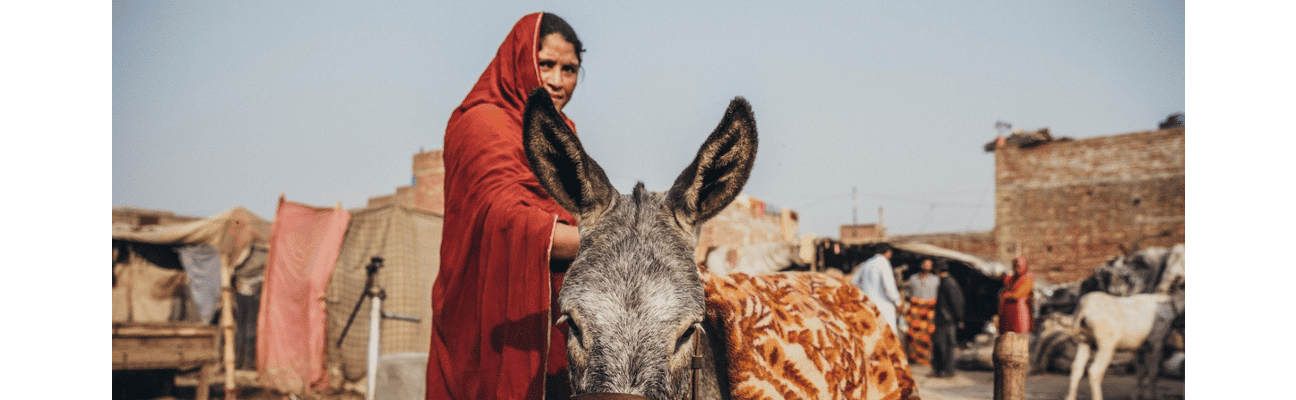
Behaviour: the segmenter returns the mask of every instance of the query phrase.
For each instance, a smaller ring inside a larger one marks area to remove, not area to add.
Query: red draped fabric
[[[350,218],[348,211],[331,208],[316,208],[281,199],[273,224],[270,241],[257,330],[257,370],[263,385],[285,392],[299,394],[328,388],[325,370],[326,311],[324,305],[327,285],[340,251]]]
[[[566,347],[563,333],[553,326],[552,304],[563,275],[550,272],[549,251],[556,221],[576,225],[575,219],[553,202],[531,172],[522,143],[522,116],[528,92],[541,84],[536,61],[540,12],[519,19],[480,78],[448,122],[444,146],[446,199],[440,270],[432,292],[433,325],[427,370],[426,399],[541,399],[548,389],[566,393]],[[566,394],[552,394],[548,397],[566,398]]]

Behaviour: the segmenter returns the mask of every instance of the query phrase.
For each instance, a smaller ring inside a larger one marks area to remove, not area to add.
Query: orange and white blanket
[[[718,327],[728,345],[729,379],[733,400],[804,399],[918,399],[916,385],[909,369],[907,358],[893,331],[880,318],[876,306],[855,287],[842,279],[819,273],[783,273],[763,275],[734,274],[722,275],[703,272],[708,318],[713,326]]]

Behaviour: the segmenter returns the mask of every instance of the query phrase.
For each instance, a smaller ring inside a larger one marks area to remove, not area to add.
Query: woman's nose
[[[561,81],[560,72],[556,71],[550,71],[543,76],[544,83],[552,88],[556,89],[561,86]]]

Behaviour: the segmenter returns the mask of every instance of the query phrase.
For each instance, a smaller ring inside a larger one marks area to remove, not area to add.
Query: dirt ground
[[[983,370],[959,370],[955,376],[950,378],[934,378],[929,376],[931,369],[925,366],[912,365],[911,370],[919,388],[919,394],[923,400],[993,400],[993,371]],[[250,371],[239,371],[236,375],[236,383],[239,388],[238,399],[257,400],[363,400],[363,395],[353,392],[322,394],[305,397],[295,397],[258,388],[255,383],[255,374]],[[1057,373],[1039,373],[1027,377],[1027,400],[1055,400],[1062,399],[1068,388],[1069,375]],[[1135,376],[1110,373],[1103,380],[1104,398],[1112,400],[1133,399],[1137,386]],[[197,381],[195,375],[177,376],[173,397],[161,397],[157,399],[169,399],[186,400],[195,398]],[[1185,399],[1185,387],[1183,379],[1161,378],[1158,382],[1161,398],[1166,400]],[[224,399],[224,376],[216,376],[211,380],[210,393],[212,399]],[[1087,379],[1082,380],[1078,398],[1082,400],[1090,399]]]
[[[933,378],[928,376],[931,371],[930,367],[918,365],[911,365],[911,370],[919,388],[919,394],[923,400],[988,400],[993,399],[994,372],[987,370],[959,370],[953,378]],[[1064,397],[1068,389],[1069,375],[1049,372],[1028,375],[1026,385],[1026,398],[1032,400],[1058,400]],[[1120,375],[1109,373],[1103,379],[1103,397],[1108,400],[1119,400],[1134,399],[1137,387],[1137,381],[1134,375]],[[1161,378],[1157,382],[1162,400],[1185,399],[1184,380]],[[1079,400],[1091,399],[1088,380],[1085,378],[1081,380],[1078,395]]]

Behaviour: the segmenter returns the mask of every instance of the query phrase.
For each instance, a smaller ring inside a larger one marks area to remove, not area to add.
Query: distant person
[[[433,324],[426,375],[426,399],[567,399],[569,394],[565,335],[555,325],[552,307],[561,286],[564,272],[580,246],[576,220],[553,201],[532,173],[523,146],[523,114],[530,91],[541,86],[547,90],[559,114],[572,98],[581,64],[582,46],[573,29],[555,14],[535,13],[524,16],[516,23],[481,76],[448,120],[444,141],[445,179],[445,208],[440,269],[432,289]],[[568,126],[574,129],[574,123],[564,117]]]
[[[955,366],[957,345],[957,329],[962,328],[965,309],[965,301],[961,288],[956,280],[948,274],[948,265],[942,261],[934,270],[939,279],[939,283],[934,321],[935,328],[932,338],[933,347],[932,358],[933,377],[952,377],[955,373]]]
[[[1033,318],[1032,314],[1034,275],[1030,272],[1026,260],[1020,256],[1013,258],[1013,274],[1004,277],[1004,287],[1001,293],[998,308],[998,329],[1000,333],[1006,332],[1029,333],[1033,331]]]
[[[930,365],[932,353],[932,335],[935,329],[933,322],[940,278],[933,271],[933,260],[925,257],[920,263],[921,270],[908,278],[906,282],[909,288],[908,307],[904,314],[908,327],[907,333],[908,337],[906,352],[911,361],[923,365]]]
[[[897,340],[901,339],[897,324],[897,313],[902,299],[896,285],[894,273],[889,261],[892,256],[893,251],[888,243],[882,242],[875,246],[875,255],[858,267],[852,277],[851,283],[860,289],[876,305],[884,320],[896,335]]]

